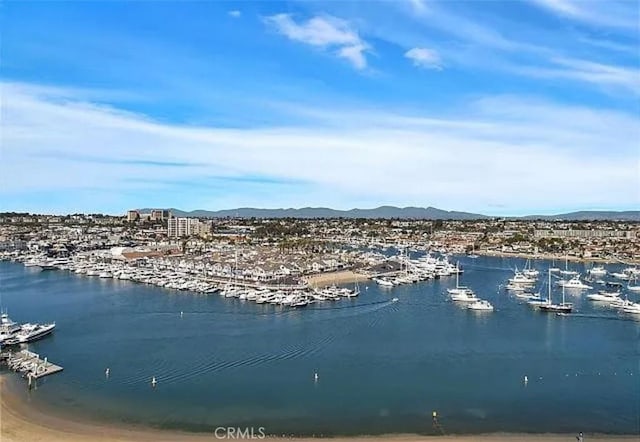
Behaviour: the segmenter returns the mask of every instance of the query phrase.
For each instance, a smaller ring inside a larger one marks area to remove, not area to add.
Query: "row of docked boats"
[[[20,324],[11,320],[6,312],[0,315],[0,345],[5,346],[24,344],[40,339],[52,333],[55,328],[55,323],[44,324],[30,323]]]
[[[29,267],[39,267],[43,270],[67,270],[79,275],[83,275],[103,279],[114,279],[152,285],[173,290],[196,292],[206,294],[212,294],[216,293],[227,298],[237,298],[241,300],[254,301],[258,304],[268,304],[295,307],[302,307],[319,301],[333,301],[345,298],[352,298],[358,296],[360,292],[357,284],[353,289],[333,286],[320,289],[313,289],[305,285],[295,286],[270,286],[246,283],[235,279],[223,281],[210,278],[190,268],[162,266],[156,263],[150,266],[140,265],[134,266],[118,261],[106,262],[71,259],[50,259],[40,260],[33,259],[25,261],[25,265],[29,262]]]
[[[320,289],[302,289],[290,291],[285,291],[277,289],[261,288],[251,288],[233,284],[230,284],[218,293],[221,295],[228,298],[237,298],[244,301],[252,301],[258,304],[265,304],[278,305],[290,307],[304,307],[316,302],[329,301],[336,301],[342,298],[352,298],[356,297],[361,293],[357,284],[354,289],[332,286]]]
[[[125,262],[116,261],[108,262],[73,259],[48,259],[28,259],[23,263],[28,267],[38,267],[43,270],[65,270],[78,274],[103,279],[113,279],[153,285],[173,290],[188,291],[209,294],[217,293],[227,298],[237,298],[241,300],[254,301],[259,304],[273,304],[296,307],[301,307],[320,301],[333,301],[343,298],[352,298],[357,296],[360,292],[357,286],[353,289],[332,286],[322,289],[311,289],[305,285],[293,286],[270,286],[246,283],[238,280],[225,280],[211,278],[190,268],[163,266],[156,263],[152,265],[140,265],[132,266]]]
[[[400,263],[400,269],[389,276],[384,276],[372,278],[379,286],[390,288],[396,286],[407,284],[411,284],[419,282],[464,273],[458,264],[454,265],[445,257],[437,257],[427,254],[416,259],[410,259],[407,255],[401,255],[390,258],[389,259]]]

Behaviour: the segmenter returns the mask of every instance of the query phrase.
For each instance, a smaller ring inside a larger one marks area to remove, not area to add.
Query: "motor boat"
[[[620,300],[620,292],[611,292],[601,291],[595,294],[591,294],[587,295],[587,299],[598,302],[611,302],[615,301]]]
[[[49,334],[52,333],[55,327],[55,323],[45,324],[31,324],[29,323],[22,325],[21,330],[12,337],[4,341],[6,345],[12,345],[26,343],[40,339]]]
[[[602,266],[594,266],[587,272],[591,275],[594,276],[603,276],[607,274],[607,273],[606,269]]]
[[[564,288],[569,289],[579,289],[581,290],[590,289],[593,287],[583,283],[579,278],[579,275],[574,276],[574,277],[567,281],[568,280],[559,280],[558,285]]]
[[[494,309],[493,305],[488,302],[489,301],[479,299],[478,300],[472,303],[467,305],[467,309],[471,310],[482,311],[493,311]]]

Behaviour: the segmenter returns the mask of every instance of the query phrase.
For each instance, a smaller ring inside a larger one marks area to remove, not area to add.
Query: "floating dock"
[[[22,373],[29,381],[36,380],[49,375],[57,373],[63,370],[63,367],[59,366],[48,361],[47,358],[41,359],[39,354],[26,350],[22,350],[14,353],[12,352],[3,353],[2,358],[11,370]]]

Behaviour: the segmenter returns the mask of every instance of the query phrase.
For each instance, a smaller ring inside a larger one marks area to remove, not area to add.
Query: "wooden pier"
[[[12,352],[3,353],[2,358],[11,370],[22,373],[24,377],[29,380],[29,385],[33,381],[49,375],[57,373],[63,370],[63,367],[50,363],[47,358],[41,359],[39,355],[33,352],[26,350],[22,350],[14,353]]]

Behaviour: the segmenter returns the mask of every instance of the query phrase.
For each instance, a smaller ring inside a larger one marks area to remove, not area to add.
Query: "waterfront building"
[[[200,221],[195,218],[182,218],[172,217],[168,219],[168,224],[167,231],[168,237],[173,238],[183,237],[200,234]]]
[[[566,229],[560,230],[540,229],[536,229],[534,233],[534,238],[583,238],[587,239],[598,238],[613,238],[632,239],[634,235],[634,232],[627,230],[614,230],[592,229]]]

